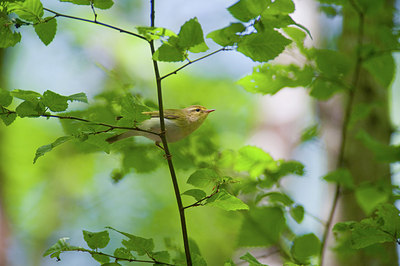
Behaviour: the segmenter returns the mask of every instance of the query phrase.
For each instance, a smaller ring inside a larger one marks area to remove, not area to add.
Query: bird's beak
[[[209,109],[204,111],[207,113],[210,113],[216,110],[214,109]]]

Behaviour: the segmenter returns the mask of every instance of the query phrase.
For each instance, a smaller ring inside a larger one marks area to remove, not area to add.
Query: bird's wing
[[[180,118],[176,115],[171,114],[167,111],[169,110],[164,110],[164,117],[168,119],[175,119]],[[145,114],[149,115],[153,118],[159,117],[159,111],[152,111],[148,112],[143,112],[143,114]]]

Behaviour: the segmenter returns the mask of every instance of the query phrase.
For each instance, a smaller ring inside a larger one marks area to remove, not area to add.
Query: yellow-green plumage
[[[183,109],[164,109],[164,120],[166,131],[166,137],[168,142],[175,142],[187,136],[197,129],[204,121],[207,117],[209,113],[214,111],[214,109],[208,109],[199,105],[193,105]],[[151,118],[142,122],[138,128],[157,133],[160,133],[160,120],[158,111],[154,111],[150,112],[142,112],[151,116]],[[111,143],[133,136],[143,136],[153,140],[156,142],[161,142],[160,138],[156,135],[135,130],[131,130],[107,139],[110,144]]]

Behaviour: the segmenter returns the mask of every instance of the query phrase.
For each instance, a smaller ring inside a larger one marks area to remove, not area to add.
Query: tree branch
[[[210,195],[203,198],[190,205],[183,207],[185,209],[198,206],[204,206],[204,204],[202,202],[210,198],[219,192],[219,190],[220,184],[218,184],[214,192],[210,194]]]
[[[361,53],[361,47],[363,43],[364,33],[364,13],[354,1],[355,0],[350,0],[350,4],[356,12],[359,18],[358,32],[357,36],[356,59],[356,63],[350,90],[349,91],[349,96],[345,111],[343,125],[342,124],[341,141],[339,155],[336,168],[343,167],[345,163],[344,161],[345,151],[347,140],[347,135],[349,128],[350,119],[353,107],[355,95],[361,72],[362,61],[363,59]],[[332,205],[325,228],[321,241],[320,260],[320,265],[322,266],[325,252],[327,248],[327,241],[333,221],[333,220],[340,196],[341,186],[337,183],[335,190],[334,198]]]
[[[121,33],[123,33],[134,36],[141,39],[146,41],[147,43],[148,41],[145,37],[133,32],[125,30],[121,28],[117,27],[104,23],[97,21],[97,14],[93,11],[95,15],[95,20],[91,20],[73,16],[60,13],[57,12],[49,9],[47,8],[42,8],[45,10],[55,15],[55,17],[63,17],[71,19],[76,20],[82,21],[99,25],[116,30],[120,32]]]
[[[180,218],[181,228],[184,247],[187,266],[192,266],[192,262],[189,245],[189,240],[187,230],[185,215],[185,210],[184,210],[181,197],[178,183],[175,171],[172,160],[172,156],[169,150],[167,141],[165,133],[165,126],[163,104],[161,80],[158,64],[157,61],[153,59],[153,65],[156,82],[157,94],[159,110],[160,120],[160,125],[161,131],[160,136],[167,161],[173,185],[174,190],[179,212]],[[150,16],[150,24],[153,28],[155,25],[155,0],[150,0],[151,9]],[[152,57],[155,52],[154,40],[150,40],[149,43]]]

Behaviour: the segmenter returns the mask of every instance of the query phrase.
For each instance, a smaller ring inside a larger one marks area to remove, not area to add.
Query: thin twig
[[[148,41],[145,37],[133,32],[125,30],[121,28],[117,27],[104,23],[94,20],[86,19],[69,15],[64,14],[51,10],[47,8],[42,8],[45,10],[52,13],[57,17],[63,17],[75,20],[83,21],[86,22],[96,24],[109,28],[119,31],[119,32],[134,36],[143,40]]]
[[[181,228],[184,247],[187,266],[192,266],[192,262],[189,245],[189,240],[187,230],[185,214],[181,197],[178,183],[175,171],[172,160],[172,156],[169,150],[165,132],[164,112],[163,107],[162,90],[160,74],[158,65],[157,61],[153,59],[153,65],[156,82],[158,103],[160,119],[160,127],[161,131],[160,136],[167,161],[173,185],[174,190],[179,212],[180,218]],[[150,16],[151,21],[150,24],[153,28],[155,25],[155,0],[150,0],[151,9]],[[149,43],[152,57],[155,52],[154,40],[150,40]]]
[[[219,190],[220,184],[218,184],[214,192],[210,194],[210,195],[203,198],[190,205],[183,207],[185,209],[198,206],[203,206],[206,204],[202,203],[202,202],[210,198],[219,192]]]
[[[223,51],[227,51],[231,49],[224,47],[220,49],[206,55],[196,59],[192,61],[188,60],[188,63],[187,63],[173,71],[165,75],[160,78],[161,80],[166,78],[174,74],[176,74],[181,70],[194,63],[204,59],[210,56],[220,52]]]
[[[356,89],[358,84],[361,72],[362,59],[361,52],[361,47],[363,42],[364,34],[364,15],[363,11],[359,8],[353,0],[351,0],[350,3],[358,15],[359,19],[358,31],[357,38],[357,53],[355,69],[352,82],[352,88],[349,92],[349,98],[347,104],[342,128],[341,137],[341,144],[339,153],[339,157],[337,163],[337,168],[344,166],[345,151],[347,140],[347,135],[350,121],[350,117],[352,112]],[[320,265],[322,266],[326,248],[327,248],[327,241],[332,224],[333,220],[340,196],[341,186],[337,183],[335,190],[334,198],[332,205],[321,242],[320,259]]]
[[[90,2],[91,8],[93,12],[94,16],[94,21],[97,22],[97,14],[94,7],[94,1],[92,0]]]
[[[143,132],[159,136],[161,135],[158,133],[142,129],[138,127],[131,127],[117,126],[104,123],[94,122],[93,122],[89,120],[77,117],[69,116],[64,116],[48,114],[39,114],[36,116],[30,116],[32,117],[36,117],[55,118],[69,120],[74,120],[100,126],[108,127],[109,129],[95,133],[96,134],[107,132],[115,129],[119,129],[132,130]],[[18,114],[14,111],[12,111],[2,107],[3,113],[0,113],[0,115],[3,114],[9,115],[12,114]]]

